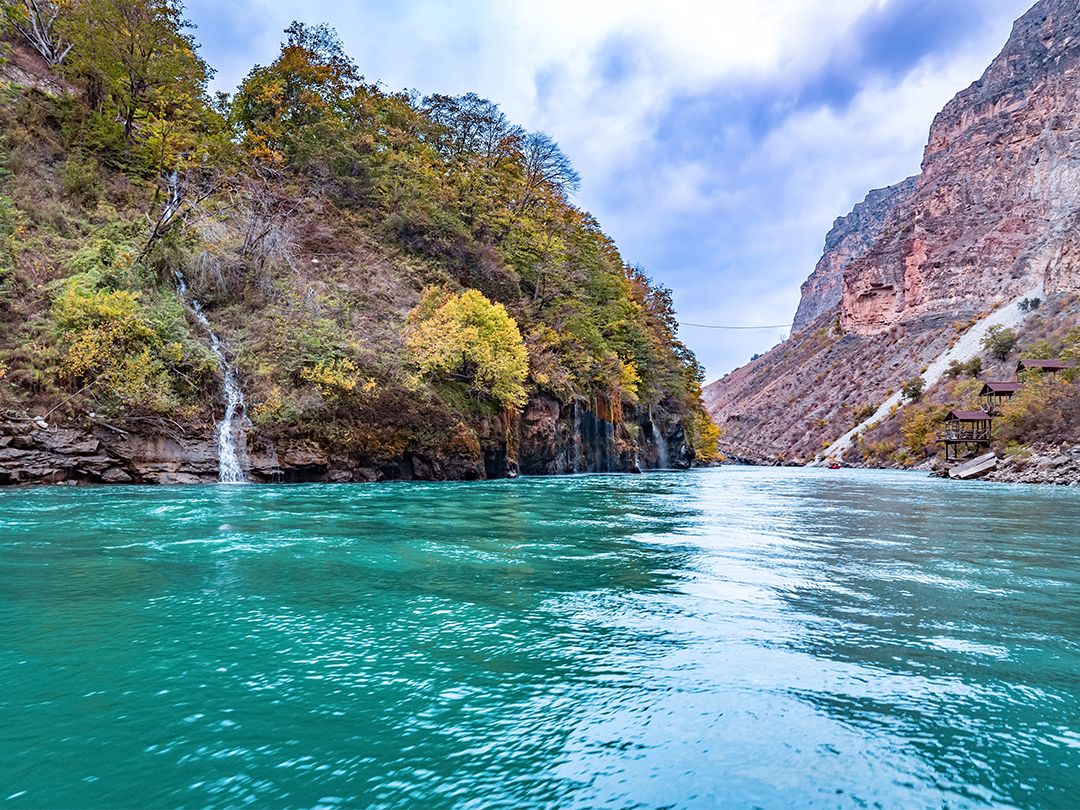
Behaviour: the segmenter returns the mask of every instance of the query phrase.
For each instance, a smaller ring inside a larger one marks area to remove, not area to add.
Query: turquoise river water
[[[947,482],[912,473],[724,468],[695,472],[444,484],[55,488],[0,491],[0,807],[813,807],[1078,807],[1080,798],[1080,491]]]

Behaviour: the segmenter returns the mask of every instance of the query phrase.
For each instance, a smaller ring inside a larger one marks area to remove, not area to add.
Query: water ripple
[[[699,806],[763,807],[1066,806],[1080,793],[1080,569],[1076,561],[1080,495],[1070,491],[943,482],[905,473],[730,468],[689,473],[443,484],[320,486],[45,489],[0,492],[0,762],[0,803],[11,807],[266,806],[348,807]]]

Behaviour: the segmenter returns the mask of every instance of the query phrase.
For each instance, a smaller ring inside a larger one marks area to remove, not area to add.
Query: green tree
[[[925,385],[925,381],[921,376],[910,379],[902,386],[901,391],[903,398],[911,402],[916,402],[920,400],[924,391]]]
[[[1016,345],[1018,338],[1017,334],[1013,329],[997,324],[990,327],[982,341],[982,346],[994,357],[999,360],[1006,360]]]
[[[477,393],[490,396],[506,408],[520,408],[526,400],[524,384],[528,371],[527,353],[517,324],[501,304],[494,304],[476,290],[467,290],[459,294],[438,290],[427,290],[420,304],[411,314],[406,334],[406,344],[411,362],[423,375],[468,382]]]
[[[148,119],[174,117],[181,108],[203,98],[211,70],[196,52],[197,46],[188,30],[193,26],[183,18],[180,0],[79,0],[62,19],[62,32],[73,44],[71,56],[65,62],[65,73],[84,82],[89,102],[107,119],[116,120],[121,128],[124,142],[130,146],[135,137],[137,127]]]

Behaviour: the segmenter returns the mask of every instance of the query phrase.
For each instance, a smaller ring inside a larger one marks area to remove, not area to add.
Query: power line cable
[[[694,327],[699,328],[726,330],[759,330],[788,328],[791,324],[753,326],[741,326],[719,325],[702,324],[686,322],[679,322],[680,326]]]

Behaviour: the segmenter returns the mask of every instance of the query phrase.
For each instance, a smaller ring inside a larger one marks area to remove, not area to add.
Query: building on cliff
[[[1027,371],[1035,371],[1055,375],[1063,371],[1075,368],[1075,364],[1069,362],[1056,359],[1025,359],[1018,360],[1016,371],[1018,375],[1022,372]]]
[[[992,415],[1020,389],[1020,382],[996,381],[987,381],[979,393],[985,411]]]

